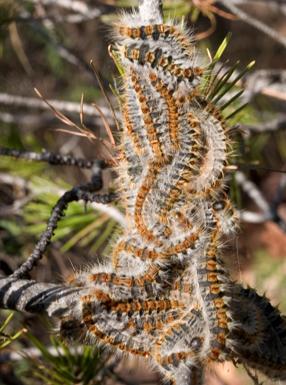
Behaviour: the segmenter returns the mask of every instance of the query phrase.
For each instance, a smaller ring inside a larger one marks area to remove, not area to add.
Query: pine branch
[[[20,278],[24,276],[33,269],[33,268],[42,257],[46,249],[49,244],[60,219],[64,216],[64,213],[69,203],[76,201],[82,200],[85,202],[94,202],[104,204],[112,202],[116,199],[117,195],[112,193],[106,194],[100,194],[96,193],[101,189],[103,184],[102,179],[102,165],[99,163],[96,170],[94,169],[91,183],[75,187],[65,193],[58,201],[53,209],[47,225],[46,229],[42,234],[30,257],[12,274],[12,278]]]
[[[40,153],[26,151],[13,149],[2,147],[0,147],[0,156],[7,156],[15,158],[20,159],[31,161],[47,162],[51,165],[56,166],[72,166],[77,167],[81,169],[91,169],[98,164],[99,160],[89,160],[81,158],[77,158],[72,155],[55,153],[44,150]],[[106,168],[108,166],[102,161],[100,161],[102,165]]]
[[[0,93],[0,105],[12,107],[22,107],[34,109],[47,110],[51,110],[47,103],[37,98],[27,97],[2,93]],[[52,100],[48,100],[49,104],[59,111],[66,113],[72,113],[81,114],[81,107],[79,103],[72,102],[68,101]],[[96,117],[100,117],[97,109],[93,105],[89,104],[84,104],[84,114],[90,116]],[[106,118],[112,118],[109,108],[102,107],[101,110]]]

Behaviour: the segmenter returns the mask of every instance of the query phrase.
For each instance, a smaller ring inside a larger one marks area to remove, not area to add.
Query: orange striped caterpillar
[[[224,190],[224,183],[232,144],[227,124],[218,107],[209,102],[207,96],[210,91],[208,82],[203,86],[205,70],[196,64],[193,42],[184,27],[170,23],[164,24],[158,19],[150,24],[142,18],[142,13],[123,16],[116,27],[117,41],[114,48],[123,70],[122,112],[122,132],[118,183],[126,210],[127,226],[123,235],[114,246],[110,260],[105,264],[78,272],[68,279],[65,286],[48,285],[11,278],[0,280],[1,306],[30,311],[46,311],[50,317],[58,318],[61,336],[68,339],[76,339],[89,344],[100,343],[117,351],[146,358],[160,370],[165,380],[177,385],[202,384],[204,369],[213,362],[238,359],[252,368],[258,369],[273,378],[284,379],[286,375],[285,319],[270,304],[266,299],[257,295],[254,290],[242,288],[232,282],[221,258],[222,237],[236,226],[236,214]]]

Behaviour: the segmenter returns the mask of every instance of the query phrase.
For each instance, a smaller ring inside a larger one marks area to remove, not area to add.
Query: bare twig
[[[69,0],[62,1],[50,0],[52,1],[46,0],[43,1],[39,0],[32,0],[37,10],[44,7],[48,10],[46,15],[31,14],[26,8],[24,8],[18,11],[17,15],[11,17],[3,20],[3,22],[8,24],[13,21],[18,22],[29,22],[49,20],[53,21],[57,23],[80,23],[98,18],[103,15],[114,11],[114,6],[110,4],[106,4],[102,3],[100,5],[92,7],[84,2]],[[58,8],[63,8],[66,12],[58,12]]]
[[[1,217],[5,217],[6,218],[9,216],[13,215],[18,214],[23,207],[24,206],[31,200],[31,197],[29,196],[25,196],[25,197],[20,199],[16,199],[12,205],[2,206],[1,207]]]
[[[89,6],[84,2],[83,1],[71,0],[31,0],[32,3],[37,4],[41,4],[46,6],[49,5],[54,5],[70,10],[70,11],[84,15],[88,14],[91,10]]]
[[[254,133],[261,134],[259,133],[274,132],[281,130],[286,130],[286,114],[279,114],[278,117],[272,120],[268,121],[264,123],[262,122],[258,124],[252,125],[243,125],[242,127],[243,129],[251,134]]]
[[[10,22],[25,23],[36,22],[34,21],[41,22],[48,20],[52,21],[55,23],[65,23],[72,24],[83,23],[83,22],[95,19],[101,16],[103,13],[99,13],[97,9],[95,9],[90,12],[91,13],[86,15],[76,14],[71,14],[63,15],[57,14],[41,16],[33,16],[26,12],[22,12],[16,17],[5,19],[4,23],[8,24]]]
[[[262,70],[258,70],[247,72],[242,79],[238,80],[236,84],[244,89],[244,93],[241,97],[242,103],[249,103],[257,94],[261,94],[285,101],[286,101],[286,71],[283,69],[264,69]],[[224,64],[219,61],[216,65],[216,69],[218,72],[223,68],[226,70],[230,69]],[[228,83],[231,83],[235,77],[239,76],[239,71],[235,70],[232,75],[228,80]],[[227,101],[233,96],[231,92],[221,99]],[[222,74],[218,75],[218,79],[219,78]]]
[[[89,78],[93,79],[93,75],[87,62],[79,56],[71,49],[67,47],[58,39],[56,34],[51,32],[47,27],[47,24],[52,25],[52,21],[47,18],[41,23],[35,20],[32,21],[29,25],[35,32],[43,37],[46,41],[49,44],[55,49],[59,56],[69,63],[79,68],[85,72]]]
[[[38,114],[34,113],[28,114],[30,113],[20,113],[14,111],[13,113],[7,112],[0,112],[0,121],[7,124],[16,124],[22,126],[28,126],[31,132],[34,128],[40,129],[42,127],[49,125],[55,121],[54,117],[47,113]],[[93,124],[97,124],[99,117],[93,117]],[[88,121],[91,121],[90,116]],[[88,124],[91,125],[91,122]]]
[[[258,224],[263,223],[269,220],[270,220],[269,216],[264,213],[258,213],[250,211],[244,210],[239,212],[239,216],[241,221],[248,223]]]
[[[236,171],[235,178],[237,182],[242,188],[245,193],[252,199],[263,213],[269,213],[269,219],[271,216],[270,211],[270,207],[268,203],[265,199],[262,194],[257,187],[253,182],[246,178],[245,174],[240,171]]]
[[[242,82],[242,85],[245,90],[243,97],[244,102],[250,102],[254,96],[258,94],[262,94],[286,101],[286,71],[282,69],[258,70],[252,72],[248,74]]]
[[[35,109],[46,110],[50,110],[50,107],[46,103],[39,99],[30,97],[25,97],[3,93],[0,93],[0,105],[5,105],[11,107],[23,107]],[[73,113],[80,114],[81,110],[80,104],[75,102],[55,100],[47,100],[56,109],[65,113]],[[93,105],[89,104],[85,104],[84,109],[85,115],[99,117],[99,114],[97,110]],[[105,118],[112,119],[112,123],[113,121],[111,113],[109,109],[101,106],[101,110],[105,116]]]
[[[279,33],[261,21],[252,16],[245,12],[234,4],[233,1],[231,4],[229,0],[219,0],[219,3],[223,4],[225,7],[240,19],[245,22],[262,32],[268,36],[282,45],[286,48],[286,37],[281,36]]]
[[[259,4],[269,6],[274,6],[276,7],[283,8],[286,4],[285,5],[285,0],[228,0],[229,3],[234,4],[251,4],[255,5]]]
[[[235,178],[237,182],[242,188],[244,192],[248,195],[259,208],[261,212],[259,213],[252,212],[246,211],[241,212],[240,216],[243,221],[253,223],[262,223],[266,221],[270,220],[277,224],[282,230],[286,232],[286,224],[277,211],[278,207],[277,200],[281,198],[277,194],[277,199],[273,201],[270,205],[263,196],[256,185],[252,181],[248,180],[244,173],[237,171],[235,175]],[[282,188],[284,189],[284,184],[282,184]]]
[[[11,44],[18,59],[28,76],[31,76],[33,73],[33,69],[24,49],[23,45],[22,40],[18,32],[17,25],[15,22],[11,22],[8,27],[9,31],[10,38]]]
[[[273,217],[274,222],[278,224],[281,229],[285,232],[286,232],[286,223],[284,219],[280,216],[278,212],[279,206],[282,202],[284,198],[285,194],[286,186],[286,174],[283,174],[280,179],[279,185],[277,189],[276,193],[273,198],[271,204],[271,209],[274,214],[274,219]]]

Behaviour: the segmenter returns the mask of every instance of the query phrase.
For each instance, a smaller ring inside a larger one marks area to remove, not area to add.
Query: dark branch
[[[68,166],[72,166],[89,169],[93,168],[99,161],[97,160],[88,160],[81,158],[77,158],[71,155],[66,155],[45,151],[45,150],[41,153],[31,152],[14,149],[4,148],[6,147],[0,147],[0,156],[8,156],[20,159],[35,161],[46,162],[52,165]],[[104,161],[100,161],[104,168],[109,167]]]
[[[33,269],[33,268],[42,257],[49,244],[60,219],[64,216],[64,213],[67,208],[69,203],[76,201],[82,200],[86,202],[93,202],[105,204],[114,201],[117,197],[116,193],[100,194],[96,193],[102,188],[103,183],[102,178],[102,169],[100,161],[96,170],[94,166],[94,173],[92,177],[91,183],[83,185],[77,186],[66,192],[64,194],[58,201],[53,209],[47,225],[46,229],[42,234],[34,250],[26,262],[25,262],[13,273],[11,277],[16,278],[20,278],[24,276]]]

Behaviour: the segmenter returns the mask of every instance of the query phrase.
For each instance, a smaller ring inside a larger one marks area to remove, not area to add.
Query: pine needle
[[[110,110],[112,114],[118,131],[120,130],[119,124],[117,119],[116,116],[115,111],[109,98],[106,92],[105,91],[100,78],[98,74],[94,65],[93,61],[91,59],[90,64],[92,68],[102,93],[106,101],[110,108]]]

